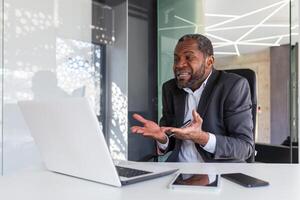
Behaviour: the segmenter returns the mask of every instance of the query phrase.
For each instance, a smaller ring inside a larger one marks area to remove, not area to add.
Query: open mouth
[[[190,78],[191,74],[191,72],[182,71],[178,71],[177,73],[176,71],[176,75],[177,79],[185,79]]]

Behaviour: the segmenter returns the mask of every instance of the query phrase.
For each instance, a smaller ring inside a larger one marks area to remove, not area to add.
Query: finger
[[[164,132],[169,131],[174,127],[161,127],[161,130]]]
[[[171,129],[174,127],[161,127],[161,131],[166,134],[169,135],[171,135],[172,134]]]
[[[140,122],[144,124],[147,123],[148,120],[147,120],[140,115],[135,113],[134,115],[133,113],[133,118]]]
[[[131,132],[134,132],[132,133],[136,132],[139,127],[137,126],[133,126],[129,129],[131,129]]]
[[[131,126],[131,131],[134,133],[144,133],[144,127],[137,126],[133,126],[132,128]]]
[[[193,117],[193,121],[196,123],[201,123],[202,122],[202,118],[200,116],[195,109],[194,111],[193,109],[192,113]]]
[[[180,131],[172,131],[172,133],[173,133],[175,138],[180,139],[184,139],[185,137],[185,133],[183,131],[179,130]],[[176,130],[175,128],[174,130]]]
[[[143,136],[148,137],[154,138],[154,137],[153,133],[143,132],[145,133],[142,133]]]
[[[183,133],[183,129],[181,128],[172,128],[168,130],[172,131],[170,132],[179,133]]]

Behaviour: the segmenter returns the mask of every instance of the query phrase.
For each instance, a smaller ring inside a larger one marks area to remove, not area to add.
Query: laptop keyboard
[[[124,167],[116,166],[117,171],[119,175],[120,176],[124,177],[129,178],[137,176],[151,173],[151,172],[140,170],[129,168]]]

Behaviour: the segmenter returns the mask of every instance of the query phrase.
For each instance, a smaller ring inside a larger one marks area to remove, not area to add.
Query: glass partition
[[[298,36],[299,30],[299,1],[290,1],[290,46],[290,59],[291,69],[290,73],[291,78],[290,91],[291,96],[290,99],[290,105],[291,114],[290,119],[291,135],[290,150],[291,150],[290,154],[292,158],[292,162],[294,163],[299,160],[299,103],[299,58],[299,34]],[[293,37],[294,34],[298,37]]]
[[[42,2],[37,0],[22,1],[14,0],[4,0],[1,14],[4,27],[1,26],[2,34],[1,41],[4,45],[1,55],[2,70],[1,99],[3,103],[1,107],[2,113],[1,128],[2,126],[1,149],[3,169],[4,174],[13,173],[21,169],[42,167],[42,162],[40,156],[17,104],[21,100],[31,100],[63,98],[86,97],[92,106],[99,120],[99,125],[102,129],[114,158],[126,159],[127,155],[127,72],[128,68],[127,55],[127,0],[108,1],[104,0],[80,0],[76,1],[66,0],[47,0]]]
[[[3,64],[4,64],[3,61],[3,29],[4,31],[3,23],[2,23],[4,18],[3,5],[4,0],[1,0],[0,3],[0,22],[1,20],[0,29],[0,57],[1,67],[0,72],[1,70],[0,83],[1,83],[0,88],[0,109],[1,114],[0,117],[0,174],[3,175],[3,122],[2,118],[3,116],[2,111],[3,111],[2,107],[3,103],[3,87],[2,89],[3,81],[3,69],[4,71]]]
[[[204,10],[204,5],[202,0],[158,0],[158,66],[158,107],[159,119],[161,115],[161,109],[162,105],[161,100],[161,94],[162,84],[167,80],[173,77],[172,64],[173,66],[173,51],[178,39],[183,35],[189,33],[204,33],[204,15],[203,8]],[[190,12],[185,12],[188,10]]]
[[[181,36],[187,33],[198,33],[205,34],[213,43],[215,55],[215,68],[221,70],[247,68],[252,70],[256,73],[257,102],[258,100],[256,121],[255,140],[257,144],[257,158],[263,154],[259,148],[263,147],[263,152],[267,152],[272,148],[278,149],[283,156],[278,160],[260,160],[264,162],[291,162],[291,141],[297,142],[298,130],[298,59],[298,15],[298,2],[293,0],[264,0],[257,2],[249,1],[243,2],[236,0],[226,0],[222,1],[214,0],[203,1],[185,0],[172,1],[168,0],[158,0],[158,62],[158,79],[159,110],[161,110],[161,89],[162,83],[173,77],[172,69],[173,61],[173,51],[177,41]],[[275,151],[271,149],[269,157],[274,157]]]

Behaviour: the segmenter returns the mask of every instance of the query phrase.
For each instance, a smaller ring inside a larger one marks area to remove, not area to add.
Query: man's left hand
[[[182,140],[191,140],[203,146],[205,146],[207,143],[209,138],[209,134],[206,132],[202,130],[202,126],[203,120],[198,113],[194,110],[192,111],[193,119],[191,125],[185,128],[173,128],[169,130],[172,132],[173,132],[175,137]]]

